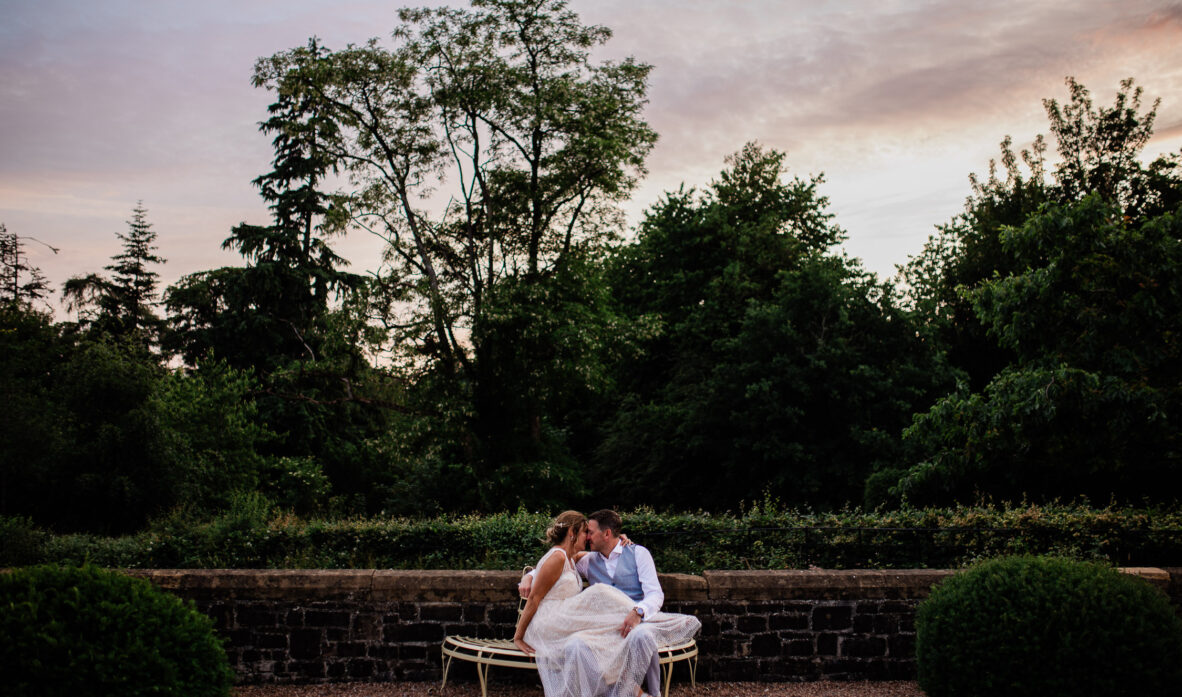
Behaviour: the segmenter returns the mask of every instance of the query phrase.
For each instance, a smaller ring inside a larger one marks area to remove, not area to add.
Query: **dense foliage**
[[[965,212],[946,224],[896,280],[881,280],[840,249],[845,236],[829,209],[822,175],[793,175],[786,155],[750,142],[731,155],[714,181],[661,196],[626,239],[618,206],[632,194],[657,136],[642,118],[651,65],[594,59],[611,30],[583,24],[563,0],[473,0],[469,9],[402,10],[393,37],[331,49],[317,40],[258,60],[253,80],[276,97],[260,127],[275,147],[270,170],[253,180],[272,213],[267,224],[242,223],[229,230],[222,247],[240,253],[242,264],[193,272],[160,293],[156,233],[139,203],[109,265],[68,281],[62,295],[73,321],[57,321],[43,309],[47,287],[22,247],[34,238],[0,227],[0,512],[61,532],[125,534],[164,519],[217,520],[248,499],[302,518],[412,517],[607,506],[723,512],[765,497],[818,510],[1019,501],[1168,506],[1178,502],[1182,311],[1182,168],[1177,155],[1141,162],[1156,116],[1130,80],[1121,83],[1111,107],[1097,107],[1084,87],[1069,78],[1067,102],[1045,102],[1058,160],[1048,165],[1046,139],[1017,155],[1007,137],[987,179],[974,178]],[[386,241],[383,257],[352,273],[332,245],[345,234],[376,234]]]
[[[644,508],[624,514],[625,533],[651,549],[661,572],[699,573],[706,569],[853,568],[957,568],[981,559],[1010,554],[1053,554],[1127,565],[1182,565],[1182,515],[1174,511],[1057,506],[1000,508],[903,509],[887,512],[803,512],[765,503],[738,514],[684,513],[663,515]],[[210,520],[195,520],[178,514],[156,522],[146,531],[123,537],[53,534],[35,526],[28,519],[0,518],[0,566],[46,562],[89,563],[122,568],[388,568],[511,569],[534,563],[544,550],[541,538],[550,514],[524,512],[430,518],[302,519],[272,508],[261,497],[249,496],[236,500],[230,510]]]
[[[183,601],[151,586],[147,581],[92,567],[37,566],[0,574],[0,669],[4,673],[5,694],[14,697],[63,697],[83,694],[144,696],[209,697],[230,695],[232,674],[221,643],[214,635],[211,620]]]
[[[1077,695],[1095,697],[1126,695],[1173,695],[1182,681],[1182,623],[1166,596],[1145,582],[1099,564],[1052,558],[1016,557],[987,561],[942,583],[918,609],[916,621],[919,685],[930,697],[992,695]]]

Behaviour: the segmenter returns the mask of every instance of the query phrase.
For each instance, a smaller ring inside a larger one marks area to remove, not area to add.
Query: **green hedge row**
[[[652,550],[661,572],[699,573],[706,569],[847,568],[960,568],[981,559],[1013,554],[1047,554],[1126,565],[1182,566],[1182,511],[1158,509],[1092,508],[1070,505],[1010,508],[989,506],[820,513],[785,510],[773,505],[758,505],[739,514],[659,513],[645,509],[623,513],[626,533]],[[132,536],[110,538],[87,535],[57,535],[35,528],[25,519],[0,518],[0,566],[46,563],[90,564],[122,568],[340,568],[513,569],[534,562],[544,550],[540,538],[551,514],[527,512],[425,519],[377,518],[337,520],[305,520],[274,510],[262,499],[246,498],[217,519],[196,522],[178,514],[153,524],[148,530]]]

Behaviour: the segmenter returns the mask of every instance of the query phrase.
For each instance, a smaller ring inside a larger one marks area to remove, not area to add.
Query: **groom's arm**
[[[644,547],[637,545],[634,549],[634,556],[640,583],[644,596],[638,604],[643,610],[646,619],[651,617],[660,611],[664,601],[664,594],[659,582],[654,562],[651,553]]]

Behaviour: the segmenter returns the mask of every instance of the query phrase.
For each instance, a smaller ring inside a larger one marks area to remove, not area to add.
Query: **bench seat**
[[[487,685],[488,673],[492,666],[532,669],[537,670],[536,660],[516,647],[512,640],[478,638],[459,636],[446,636],[442,644],[443,676],[441,690],[445,688],[452,659],[475,663],[482,697],[487,697]],[[660,647],[658,651],[662,677],[662,694],[668,697],[672,675],[673,663],[689,660],[691,686],[696,686],[696,672],[698,656],[698,648],[694,638],[680,644]]]

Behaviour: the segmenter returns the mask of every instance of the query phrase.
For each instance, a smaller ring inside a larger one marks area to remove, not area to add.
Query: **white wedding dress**
[[[607,584],[595,584],[583,591],[580,576],[561,548],[553,547],[537,564],[538,569],[550,555],[557,553],[564,557],[564,571],[542,600],[524,635],[525,641],[535,649],[538,668],[546,697],[635,697],[658,646],[679,643],[693,637],[701,627],[700,622],[695,616],[661,612],[643,622],[625,638],[620,635],[620,626],[636,603],[621,591]]]

